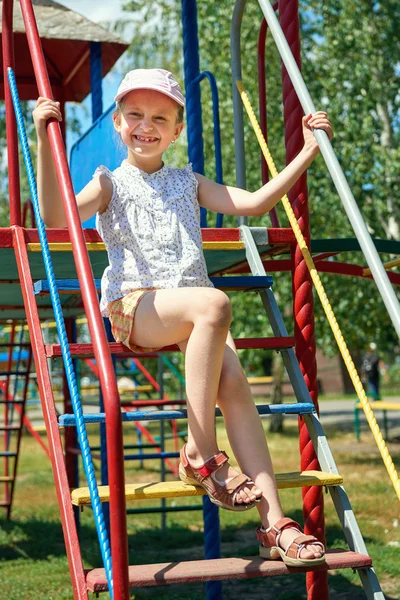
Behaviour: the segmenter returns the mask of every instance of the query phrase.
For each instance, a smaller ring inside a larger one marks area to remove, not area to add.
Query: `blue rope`
[[[200,83],[203,79],[207,78],[209,81],[211,90],[212,98],[213,121],[214,129],[214,145],[216,169],[216,183],[223,184],[222,150],[221,143],[220,123],[218,90],[215,76],[209,71],[204,71],[194,79],[190,85],[195,85]],[[217,212],[216,223],[216,227],[220,229],[223,225],[223,214]]]
[[[41,244],[46,275],[49,282],[50,294],[67,378],[73,410],[77,425],[78,440],[80,445],[84,469],[86,476],[92,504],[102,557],[111,597],[113,599],[112,565],[110,548],[97,486],[93,463],[91,457],[90,448],[85,427],[79,395],[65,328],[61,305],[55,281],[55,277],[44,224],[40,214],[35,177],[22,113],[14,74],[12,69],[8,67],[8,76],[22,149],[39,236]]]

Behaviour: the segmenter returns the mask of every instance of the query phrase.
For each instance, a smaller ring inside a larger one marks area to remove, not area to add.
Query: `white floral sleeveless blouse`
[[[104,174],[113,182],[113,193],[106,211],[96,216],[96,227],[107,248],[109,263],[102,277],[100,306],[103,316],[108,316],[108,304],[135,289],[146,288],[214,287],[208,277],[205,259],[203,254],[200,221],[200,210],[197,197],[198,183],[189,164],[183,169],[172,168],[165,165],[158,171],[152,174],[147,174],[124,160],[120,166],[112,172],[102,165],[95,170],[94,177]]]

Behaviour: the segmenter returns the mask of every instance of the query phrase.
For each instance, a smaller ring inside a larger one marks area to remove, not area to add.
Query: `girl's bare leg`
[[[263,494],[261,502],[257,506],[263,527],[267,528],[273,525],[284,516],[280,502],[276,485],[273,468],[263,426],[252,397],[250,387],[237,355],[233,339],[229,333],[227,339],[217,399],[224,417],[227,434],[234,454],[242,470],[255,481],[256,486],[262,490]],[[315,558],[322,556],[321,547],[310,544],[300,554],[301,558]],[[283,548],[287,546],[299,534],[286,529],[281,536]]]
[[[218,451],[215,435],[215,407],[227,337],[231,320],[231,307],[228,297],[220,291],[210,288],[180,288],[171,290],[159,290],[146,294],[138,305],[130,342],[143,347],[160,347],[177,343],[185,354],[185,365],[189,435],[188,436],[187,453],[193,467],[200,466]],[[250,485],[239,492],[237,502],[250,503],[261,495],[261,491]],[[218,479],[223,480],[236,475],[236,471],[226,464],[218,472]]]

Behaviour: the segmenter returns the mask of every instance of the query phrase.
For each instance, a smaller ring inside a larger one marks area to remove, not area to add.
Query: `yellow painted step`
[[[180,481],[165,482],[142,484],[126,484],[125,488],[126,500],[136,500],[179,497],[196,496],[200,496],[205,494],[204,488],[186,484]],[[279,489],[318,485],[318,486],[329,485],[337,486],[342,484],[343,480],[342,476],[323,472],[310,470],[305,472],[279,473],[275,475],[277,483]],[[77,488],[71,492],[72,503],[77,506],[82,506],[90,504],[89,488]],[[98,488],[101,502],[109,502],[109,486],[99,486]]]
[[[240,250],[244,249],[244,241],[205,241],[203,244],[203,250],[215,250],[219,251]],[[69,242],[50,242],[49,247],[50,251],[55,252],[72,252],[72,244]],[[97,251],[105,251],[105,244],[102,242],[86,242],[86,246],[87,250],[92,252]],[[27,250],[30,252],[42,252],[42,248],[40,243],[33,242],[27,244]]]
[[[247,377],[248,383],[251,384],[259,384],[272,383],[273,379],[272,376],[262,376],[258,377]]]
[[[119,386],[117,390],[121,393],[146,392],[150,392],[154,391],[153,385],[149,384],[145,384],[143,385],[139,385],[135,387]],[[93,384],[94,385],[81,386],[81,392],[93,392],[100,391],[99,385]]]
[[[390,402],[376,401],[374,402],[370,402],[370,407],[374,410],[391,410],[393,411],[400,410],[400,402]],[[359,403],[357,403],[356,406],[357,409],[362,409],[362,405]]]
[[[14,480],[13,476],[0,476],[0,482],[5,483],[12,482]]]

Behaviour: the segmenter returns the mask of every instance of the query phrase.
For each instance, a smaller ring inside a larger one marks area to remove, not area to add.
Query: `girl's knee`
[[[232,309],[230,301],[227,295],[219,290],[214,289],[210,289],[205,291],[200,300],[201,305],[200,307],[201,319],[216,327],[229,328],[232,318]]]

